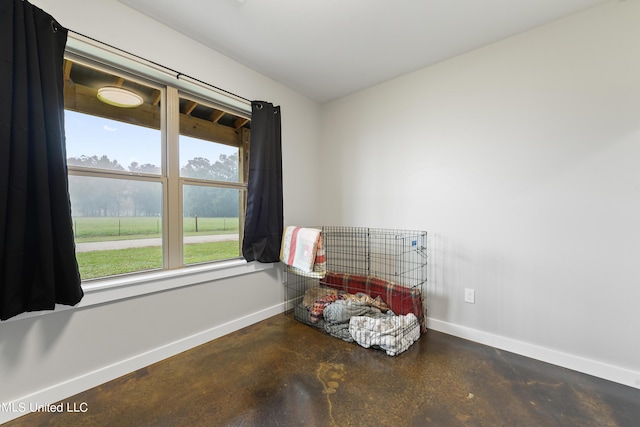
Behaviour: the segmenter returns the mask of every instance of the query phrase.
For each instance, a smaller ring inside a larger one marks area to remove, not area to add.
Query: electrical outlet
[[[466,288],[465,287],[465,291],[464,298],[465,302],[470,303],[475,303],[475,293],[474,289]]]

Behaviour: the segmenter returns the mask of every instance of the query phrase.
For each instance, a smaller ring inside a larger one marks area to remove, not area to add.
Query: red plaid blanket
[[[412,312],[418,319],[420,323],[422,333],[426,333],[426,320],[424,314],[420,289],[416,288],[408,288],[376,277],[329,272],[322,282],[328,286],[348,293],[355,294],[359,292],[363,292],[373,298],[380,296],[383,300],[396,315],[405,315]]]

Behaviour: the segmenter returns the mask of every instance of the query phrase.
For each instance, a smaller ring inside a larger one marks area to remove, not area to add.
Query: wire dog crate
[[[427,232],[419,231],[351,227],[319,226],[319,246],[324,252],[326,268],[303,271],[285,264],[285,292],[286,314],[306,324],[343,340],[357,343],[364,347],[381,349],[391,356],[402,353],[426,331],[426,301],[424,291],[427,275]]]

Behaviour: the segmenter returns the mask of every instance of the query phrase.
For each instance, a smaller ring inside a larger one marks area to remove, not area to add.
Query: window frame
[[[107,287],[133,283],[138,280],[145,281],[144,275],[156,277],[158,273],[183,270],[188,274],[198,271],[199,277],[203,271],[222,269],[229,272],[229,266],[247,264],[240,255],[236,258],[211,261],[205,263],[185,266],[183,254],[184,245],[183,232],[183,189],[185,185],[201,185],[213,188],[231,188],[239,190],[239,254],[241,248],[246,208],[246,194],[248,182],[246,159],[248,147],[248,138],[243,130],[238,142],[238,165],[240,180],[236,182],[208,181],[180,176],[179,142],[180,130],[180,115],[179,102],[181,97],[197,100],[206,105],[222,109],[239,117],[251,119],[251,105],[249,101],[205,84],[151,62],[88,38],[70,33],[65,54],[65,59],[123,77],[160,90],[161,175],[68,166],[68,176],[80,176],[158,182],[162,185],[163,263],[162,269],[134,272],[119,276],[109,276],[83,280],[83,289],[103,289],[102,283],[108,283]]]
[[[169,133],[169,149],[174,150],[177,154],[175,158],[177,161],[173,171],[176,175],[179,183],[179,206],[180,212],[173,212],[173,218],[179,218],[180,224],[180,229],[183,231],[184,187],[188,185],[210,188],[226,188],[239,190],[240,199],[239,204],[239,250],[240,252],[244,230],[244,220],[246,212],[246,198],[248,183],[248,170],[245,166],[245,159],[247,155],[248,141],[244,142],[244,132],[241,136],[238,145],[238,170],[239,180],[235,182],[220,181],[181,176],[180,169],[179,143],[180,131],[180,114],[179,107],[176,105],[173,110],[177,112],[177,120],[175,123],[178,127],[175,141],[176,147],[172,147],[172,140],[173,134]],[[197,95],[178,90],[177,93],[176,102],[179,103],[180,98],[186,98],[201,104],[216,108],[221,106]],[[180,260],[184,260],[184,255],[182,252],[178,255]],[[167,87],[167,91],[173,92],[173,88]],[[179,246],[184,250],[184,242]],[[174,124],[171,120],[167,121]]]

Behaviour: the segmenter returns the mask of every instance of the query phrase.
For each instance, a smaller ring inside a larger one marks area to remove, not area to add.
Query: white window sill
[[[264,263],[252,262],[248,263],[243,259],[238,259],[219,262],[212,264],[193,266],[175,270],[164,270],[93,281],[83,284],[84,296],[80,303],[74,306],[56,305],[55,310],[49,310],[23,313],[0,323],[0,325],[16,320],[45,315],[57,312],[84,308],[128,298],[190,286],[222,279],[271,269],[275,267],[276,263]]]

